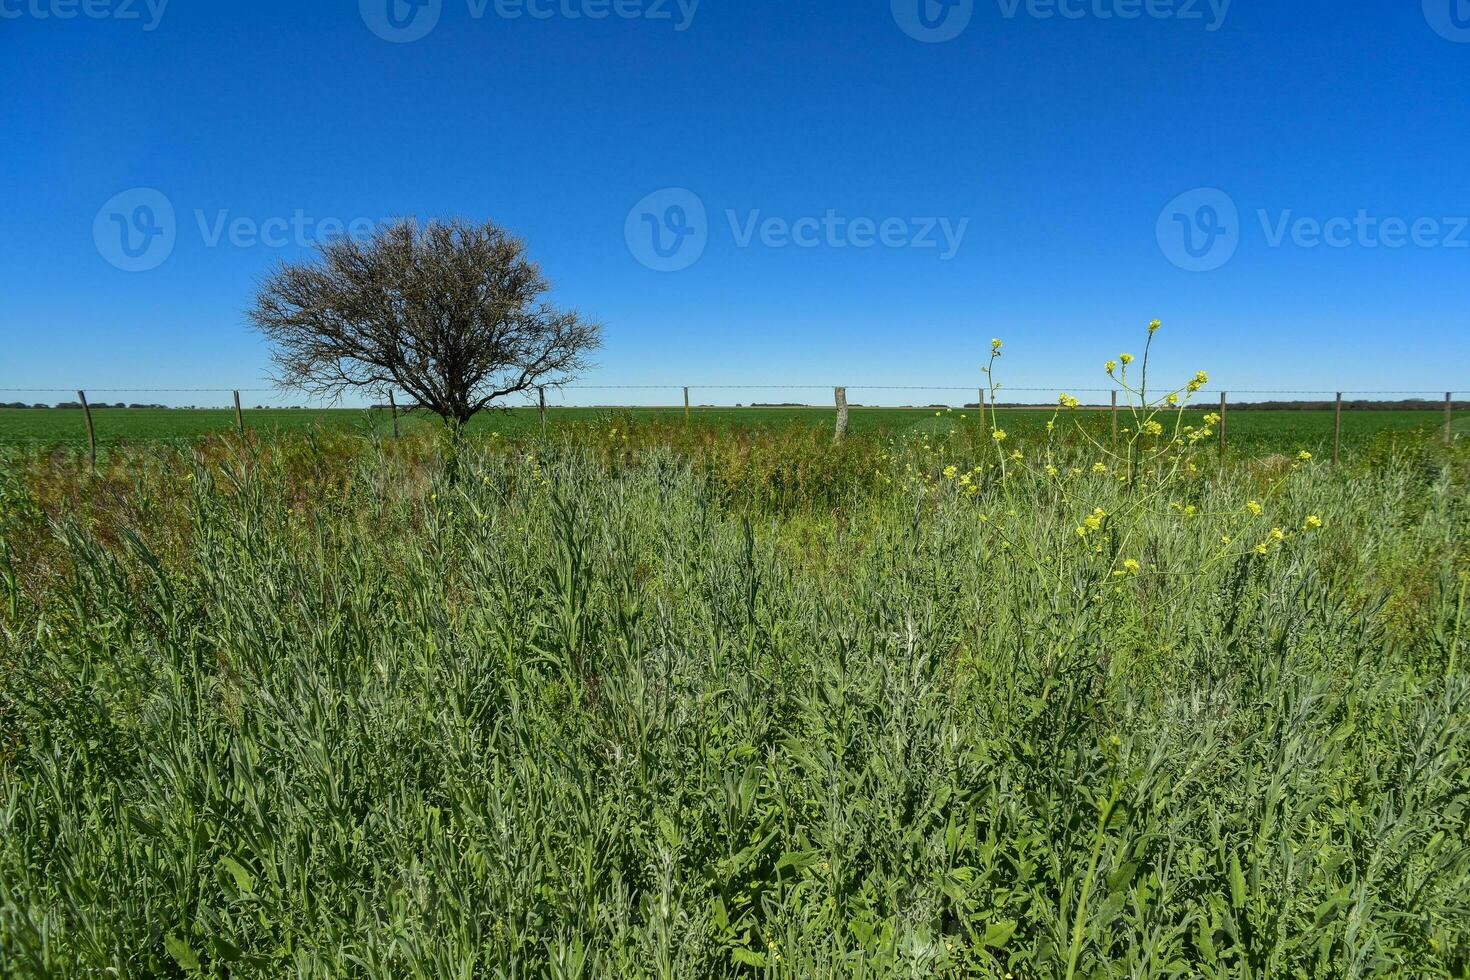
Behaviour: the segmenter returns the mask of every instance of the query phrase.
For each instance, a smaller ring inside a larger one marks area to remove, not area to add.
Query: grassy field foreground
[[[803,426],[758,437],[641,424],[522,439],[477,439],[453,452],[424,435],[394,443],[333,434],[121,450],[92,478],[66,458],[11,452],[0,471],[0,975],[415,977],[530,976],[1455,977],[1470,970],[1470,682],[1465,665],[1470,460],[1427,443],[1366,456],[1341,472],[1301,458],[1183,467],[1166,481],[1131,478],[1075,440],[1024,470],[984,439],[926,433],[907,440],[857,436],[841,446]]]

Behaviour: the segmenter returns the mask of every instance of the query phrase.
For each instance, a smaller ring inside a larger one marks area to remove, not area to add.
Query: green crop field
[[[231,432],[235,425],[233,410],[197,409],[108,409],[93,410],[97,441],[103,447],[160,440],[190,440],[207,434]],[[1250,453],[1293,452],[1304,447],[1318,453],[1330,449],[1334,415],[1328,410],[1244,410],[1232,411],[1227,424],[1232,446]],[[0,445],[46,448],[85,446],[86,440],[83,413],[77,409],[0,409]],[[391,421],[387,411],[256,409],[243,413],[248,427],[265,435],[313,430],[391,433]],[[1434,411],[1400,410],[1358,410],[1344,413],[1343,446],[1350,450],[1394,439],[1442,431],[1443,413]],[[980,422],[974,409],[956,409],[936,415],[934,409],[855,408],[850,411],[852,432],[946,431]],[[698,408],[690,413],[694,424],[739,429],[766,429],[794,424],[832,427],[836,413],[830,408]],[[615,425],[617,420],[683,423],[683,408],[550,408],[548,426]],[[496,432],[507,437],[540,431],[540,417],[536,409],[518,408],[481,415],[472,423],[471,431],[484,437]],[[1041,432],[1052,411],[1001,409],[1001,424],[1018,435]],[[438,424],[417,413],[401,421],[403,431]],[[1455,418],[1456,432],[1470,432],[1470,411]],[[1106,428],[1108,412],[1084,412],[1100,428]],[[1202,413],[1190,413],[1189,420],[1198,426]]]
[[[110,446],[90,472],[65,412],[7,413],[0,463],[0,975],[156,977],[1462,977],[1470,970],[1470,454],[1443,444],[1427,416],[1354,417],[1345,464],[1241,450],[1218,462],[1209,432],[1175,442],[1167,429],[1100,443],[1101,417],[1045,435],[1043,413],[1003,413],[1004,440],[946,412],[856,411],[851,436],[834,446],[825,412],[704,411],[686,428],[675,413],[563,411],[545,436],[532,413],[486,419],[460,443],[420,422],[398,440],[374,438],[362,414],[250,413],[253,437],[190,438],[229,426],[227,414],[99,411]],[[1322,415],[1238,413],[1238,439],[1284,453],[1325,436]]]

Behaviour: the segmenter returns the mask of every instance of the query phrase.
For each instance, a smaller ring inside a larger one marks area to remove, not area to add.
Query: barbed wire
[[[847,390],[896,391],[976,392],[984,386],[972,384],[965,385],[793,384],[644,384],[640,385],[547,385],[548,390],[559,391],[665,390],[679,391],[687,387],[691,390],[826,390],[844,386]],[[76,394],[79,390],[91,394],[280,394],[279,388],[85,387],[79,388],[0,387],[0,393],[35,394]],[[1208,386],[1201,391],[1216,393],[1262,395],[1399,395],[1403,396],[1440,395],[1451,389],[1408,389],[1386,390],[1344,389],[1255,389]],[[1028,387],[1002,385],[995,390],[1002,392],[1107,394],[1127,391],[1121,388],[1075,387],[1063,385]],[[1457,390],[1470,392],[1470,384]]]

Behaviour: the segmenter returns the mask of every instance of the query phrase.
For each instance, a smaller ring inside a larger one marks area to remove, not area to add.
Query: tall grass
[[[804,429],[752,438],[623,422],[515,444],[487,440],[459,453],[451,470],[427,438],[383,445],[338,434],[122,452],[94,479],[51,459],[12,455],[0,469],[0,975],[509,977],[878,976],[1108,977],[1465,976],[1470,967],[1470,676],[1466,673],[1467,461],[1428,449],[1380,455],[1351,472],[1241,460],[1200,475],[1189,496],[1200,513],[1231,513],[1260,498],[1263,527],[1320,515],[1326,527],[1267,554],[1218,561],[1218,531],[1168,511],[1146,513],[1136,531],[1141,572],[1120,577],[1078,544],[1068,500],[1040,483],[959,493],[942,470],[991,450],[967,435],[904,444],[873,436],[833,448]],[[1075,486],[1111,513],[1123,509],[1128,487],[1085,471]]]

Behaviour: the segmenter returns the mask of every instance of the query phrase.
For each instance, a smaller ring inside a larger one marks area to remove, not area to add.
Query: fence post
[[[1343,397],[1342,392],[1336,392],[1334,426],[1333,459],[1334,467],[1338,466],[1340,461],[1340,452],[1342,424]]]
[[[1219,412],[1220,420],[1218,424],[1219,450],[1222,456],[1226,447],[1226,425],[1227,403],[1227,393],[1222,391],[1220,395]]]
[[[92,414],[84,391],[78,390],[77,394],[83,410],[89,449],[90,468],[95,471],[96,465],[96,445]]]
[[[1446,392],[1445,405],[1445,417],[1444,442],[1446,446],[1452,445],[1453,396],[1453,392]]]
[[[689,387],[686,385],[683,389],[684,405],[684,420],[687,425],[690,420],[690,400]]]
[[[986,391],[982,387],[979,391],[979,416],[982,432],[986,432],[987,428],[986,411]]]
[[[232,393],[233,397],[234,409],[237,433],[242,436],[244,431],[242,410],[239,391],[235,389]]]
[[[1116,390],[1111,391],[1111,432],[1113,440],[1116,441],[1118,434],[1118,394]]]
[[[546,430],[546,408],[545,391],[544,387],[538,387],[539,409],[540,419],[543,435]]]
[[[390,388],[388,393],[389,397],[393,436],[396,440],[400,435],[398,415],[395,396],[393,390]]]
[[[848,425],[848,407],[845,387],[838,387],[834,389],[837,413],[834,442],[842,441],[847,431]]]

